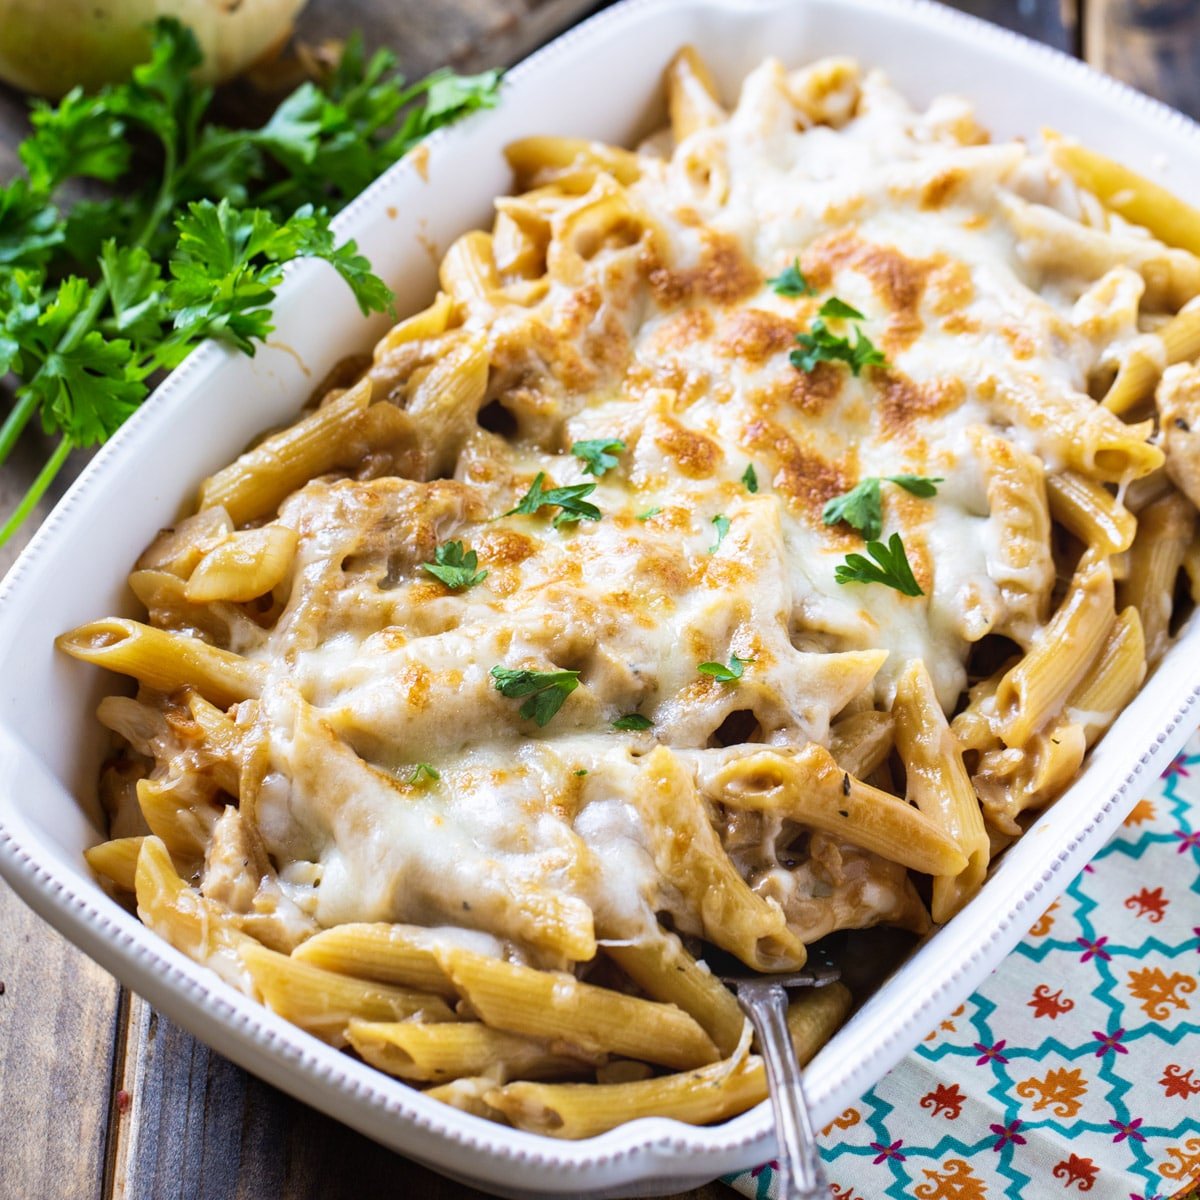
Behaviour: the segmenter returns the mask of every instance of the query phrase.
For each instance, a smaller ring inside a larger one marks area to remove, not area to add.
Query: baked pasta
[[[727,110],[697,54],[685,48],[665,70],[670,127],[635,150],[538,136],[508,147],[517,191],[497,201],[493,229],[466,233],[445,255],[437,298],[386,334],[368,364],[201,486],[198,510],[153,541],[129,578],[148,618],[98,620],[59,639],[65,652],[134,678],[138,694],[106,698],[98,715],[122,742],[100,780],[113,838],[88,852],[89,863],[162,937],[302,1027],[447,1102],[534,1131],[579,1138],[647,1113],[709,1123],[756,1104],[766,1085],[738,1005],[705,963],[715,949],[760,972],[795,969],[827,934],[883,924],[921,935],[976,894],[992,860],[1066,784],[1165,650],[1197,572],[1200,410],[1200,215],[1120,167],[1064,138],[994,144],[955,98],[916,113],[880,75],[838,58],[791,71],[766,61]],[[791,1024],[806,1056],[844,1019],[851,997],[837,986],[797,1000]]]

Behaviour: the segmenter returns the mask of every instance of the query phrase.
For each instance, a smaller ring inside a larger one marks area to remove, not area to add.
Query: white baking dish
[[[263,427],[287,420],[336,359],[369,346],[383,326],[362,320],[346,291],[324,266],[307,264],[292,271],[281,295],[273,344],[251,361],[208,346],[190,358],[106,447],[64,499],[0,588],[0,872],[42,916],[172,1018],[250,1070],[389,1146],[485,1188],[510,1194],[633,1195],[680,1190],[771,1156],[771,1121],[765,1105],[717,1128],[691,1128],[666,1119],[641,1120],[584,1143],[562,1143],[494,1126],[441,1105],[331,1049],[237,993],[166,945],[108,898],[89,877],[80,852],[102,836],[93,783],[102,745],[93,709],[112,679],[52,651],[55,634],[100,615],[133,610],[124,576],[142,547],[192,496],[198,479],[231,459]],[[840,52],[886,68],[902,90],[919,103],[948,90],[969,95],[993,133],[1008,137],[1052,123],[1185,194],[1200,197],[1200,127],[1062,55],[932,4],[874,0],[628,0],[563,37],[510,74],[501,108],[430,140],[426,180],[411,162],[399,164],[356,201],[338,221],[397,290],[400,312],[413,311],[433,293],[434,263],[455,235],[487,218],[492,197],[510,184],[500,148],[513,138],[534,133],[582,134],[624,143],[656,123],[659,71],[682,42],[697,44],[727,90],[768,53],[796,62]],[[990,971],[1099,847],[1193,728],[1200,685],[1200,624],[1193,621],[1142,693],[1099,746],[1076,784],[1003,859],[975,902],[927,942],[816,1059],[807,1076],[819,1126],[862,1094]]]

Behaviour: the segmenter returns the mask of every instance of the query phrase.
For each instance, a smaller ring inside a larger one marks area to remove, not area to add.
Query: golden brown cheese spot
[[[1035,341],[1024,331],[1012,324],[1003,324],[998,330],[1007,342],[1015,359],[1026,360],[1034,356],[1037,348]]]
[[[752,583],[754,576],[754,569],[750,564],[728,556],[712,556],[694,561],[690,582],[697,586],[732,591],[746,587]]]
[[[962,168],[954,167],[941,171],[924,184],[920,198],[920,208],[927,210],[936,210],[950,202],[967,179],[966,173]]]
[[[761,284],[761,276],[755,265],[747,258],[738,239],[729,233],[705,229],[702,234],[703,246],[697,266],[672,270],[665,266],[654,251],[648,249],[643,252],[643,260],[650,286],[659,304],[664,307],[672,307],[689,300],[706,299],[719,304],[734,304],[754,293]]]
[[[683,474],[694,479],[708,478],[714,473],[723,458],[722,450],[712,439],[697,431],[688,429],[669,419],[664,419],[662,431],[656,434],[655,443],[663,452],[673,459]]]
[[[421,711],[428,707],[430,695],[430,671],[422,664],[409,664],[402,669],[397,676],[396,681],[399,690],[406,693],[407,704],[412,710]]]
[[[978,320],[960,313],[956,313],[947,317],[942,323],[942,329],[948,334],[976,334],[980,332],[981,326]]]
[[[853,470],[855,455],[849,451],[842,465],[830,462],[814,448],[800,445],[787,431],[770,421],[758,419],[749,423],[744,431],[743,440],[748,447],[769,459],[776,470],[773,485],[796,509],[808,516],[814,525],[821,524],[821,512],[829,500],[848,491],[855,481],[847,472]]]
[[[920,419],[942,415],[961,404],[965,396],[965,387],[958,379],[938,378],[920,386],[905,374],[893,369],[871,368],[870,379],[878,394],[878,409],[884,430],[890,433],[905,431]]]
[[[865,206],[865,195],[859,194],[852,196],[839,198],[827,205],[823,213],[823,218],[827,223],[835,225],[844,224],[851,220]]]
[[[725,318],[721,324],[716,350],[725,357],[740,358],[752,365],[760,365],[768,358],[792,346],[797,332],[792,323],[776,314],[753,308],[738,310]]]
[[[935,266],[928,278],[928,285],[931,293],[930,306],[934,314],[947,315],[966,307],[974,299],[974,287],[969,266],[958,260],[946,259]]]
[[[631,339],[623,323],[615,310],[609,308],[600,319],[600,329],[589,333],[584,339],[584,352],[587,357],[610,375],[622,372],[630,359],[632,351]]]
[[[650,351],[656,355],[668,355],[672,353],[685,351],[699,342],[707,340],[713,332],[714,324],[711,314],[707,308],[689,308],[674,314],[666,319],[659,325],[650,341]]]
[[[845,369],[833,363],[822,361],[816,364],[813,371],[805,372],[790,366],[772,382],[750,392],[751,403],[765,411],[771,411],[781,405],[796,409],[809,416],[816,417],[826,412],[841,393],[847,374]]]
[[[481,565],[498,568],[517,565],[535,554],[538,548],[538,541],[518,531],[496,527],[492,527],[476,535],[472,543],[478,555]]]
[[[680,555],[647,547],[642,550],[636,566],[637,579],[645,584],[648,589],[654,589],[666,598],[682,594],[688,583],[688,573]]]
[[[889,316],[887,339],[889,348],[895,353],[913,342],[922,330],[919,309],[926,283],[934,264],[930,261],[910,259],[895,247],[865,242],[852,230],[843,230],[815,241],[803,254],[803,269],[810,282],[821,291],[830,288],[837,271],[844,268],[853,269],[868,279]]]

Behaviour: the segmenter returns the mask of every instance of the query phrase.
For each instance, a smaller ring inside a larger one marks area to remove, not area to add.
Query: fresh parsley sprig
[[[545,727],[561,707],[565,700],[578,686],[579,671],[566,670],[544,671],[525,669],[512,669],[496,666],[490,672],[497,690],[508,698],[528,697],[519,710],[521,718],[534,720],[539,727]]]
[[[874,563],[861,554],[853,553],[846,555],[845,562],[835,567],[835,579],[838,584],[859,583],[881,583],[911,597],[924,595],[912,572],[903,543],[898,533],[893,533],[887,544],[877,541],[869,541],[866,548]]]
[[[816,289],[807,281],[800,268],[799,259],[797,258],[778,275],[767,279],[767,284],[779,295],[791,298],[796,298],[816,295]]]
[[[856,322],[853,326],[853,342],[849,337],[833,333],[827,325],[827,320],[846,320],[857,322],[865,319],[864,315],[850,305],[836,297],[831,297],[822,304],[817,316],[808,332],[797,335],[796,340],[800,348],[790,352],[789,360],[794,367],[807,373],[814,371],[818,363],[842,361],[848,365],[855,377],[868,365],[887,366],[886,358],[862,331]]]
[[[877,540],[882,532],[882,513],[881,486],[883,482],[891,482],[920,498],[930,498],[936,495],[938,484],[944,482],[944,478],[907,475],[897,475],[885,477],[865,477],[853,489],[828,501],[822,511],[823,521],[827,526],[843,521],[861,533],[868,540]]]
[[[452,590],[464,590],[482,583],[488,575],[488,571],[478,571],[477,553],[473,550],[464,553],[462,542],[452,540],[438,546],[435,551],[435,562],[421,564],[422,568]]]
[[[698,665],[697,670],[701,673],[712,677],[721,683],[734,683],[742,678],[745,666],[754,659],[742,659],[735,655],[731,655],[727,666],[723,664],[714,662],[706,662]]]
[[[741,477],[741,481],[749,493],[754,494],[758,492],[759,488],[759,483],[755,467],[753,463],[747,465],[746,469]]]
[[[584,499],[595,491],[597,485],[593,483],[571,485],[545,490],[542,485],[545,481],[545,472],[539,472],[525,495],[517,505],[501,515],[536,515],[542,507],[555,506],[561,508],[551,521],[555,528],[585,520],[598,522],[601,518],[600,509]]]
[[[615,439],[599,438],[577,441],[571,446],[571,454],[585,462],[584,472],[599,477],[619,465],[616,455],[628,448],[623,440]]]
[[[497,73],[465,78],[442,72],[409,87],[393,73],[395,58],[383,50],[365,61],[361,39],[350,39],[338,67],[322,85],[305,84],[258,130],[230,129],[207,120],[213,91],[191,81],[202,54],[193,35],[174,19],[156,22],[149,58],[125,81],[86,95],[77,88],[56,105],[33,102],[30,134],[18,151],[27,174],[0,188],[0,376],[11,371],[19,379],[14,403],[0,428],[0,465],[8,458],[29,421],[40,415],[44,429],[60,438],[47,463],[0,530],[2,544],[38,504],[72,449],[94,445],[110,436],[147,395],[156,373],[175,366],[204,338],[215,337],[248,354],[271,330],[270,308],[286,262],[299,257],[324,258],[342,276],[365,313],[389,308],[392,295],[352,243],[336,246],[329,215],[431,130],[497,101]],[[66,205],[59,199],[64,184],[82,177],[110,187],[112,194]]]

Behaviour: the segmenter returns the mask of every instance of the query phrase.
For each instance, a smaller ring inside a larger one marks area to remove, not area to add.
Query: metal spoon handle
[[[822,1166],[803,1088],[801,1072],[786,1021],[787,993],[779,984],[770,983],[738,988],[738,997],[757,1034],[765,1064],[779,1147],[779,1200],[830,1200],[830,1186]]]

